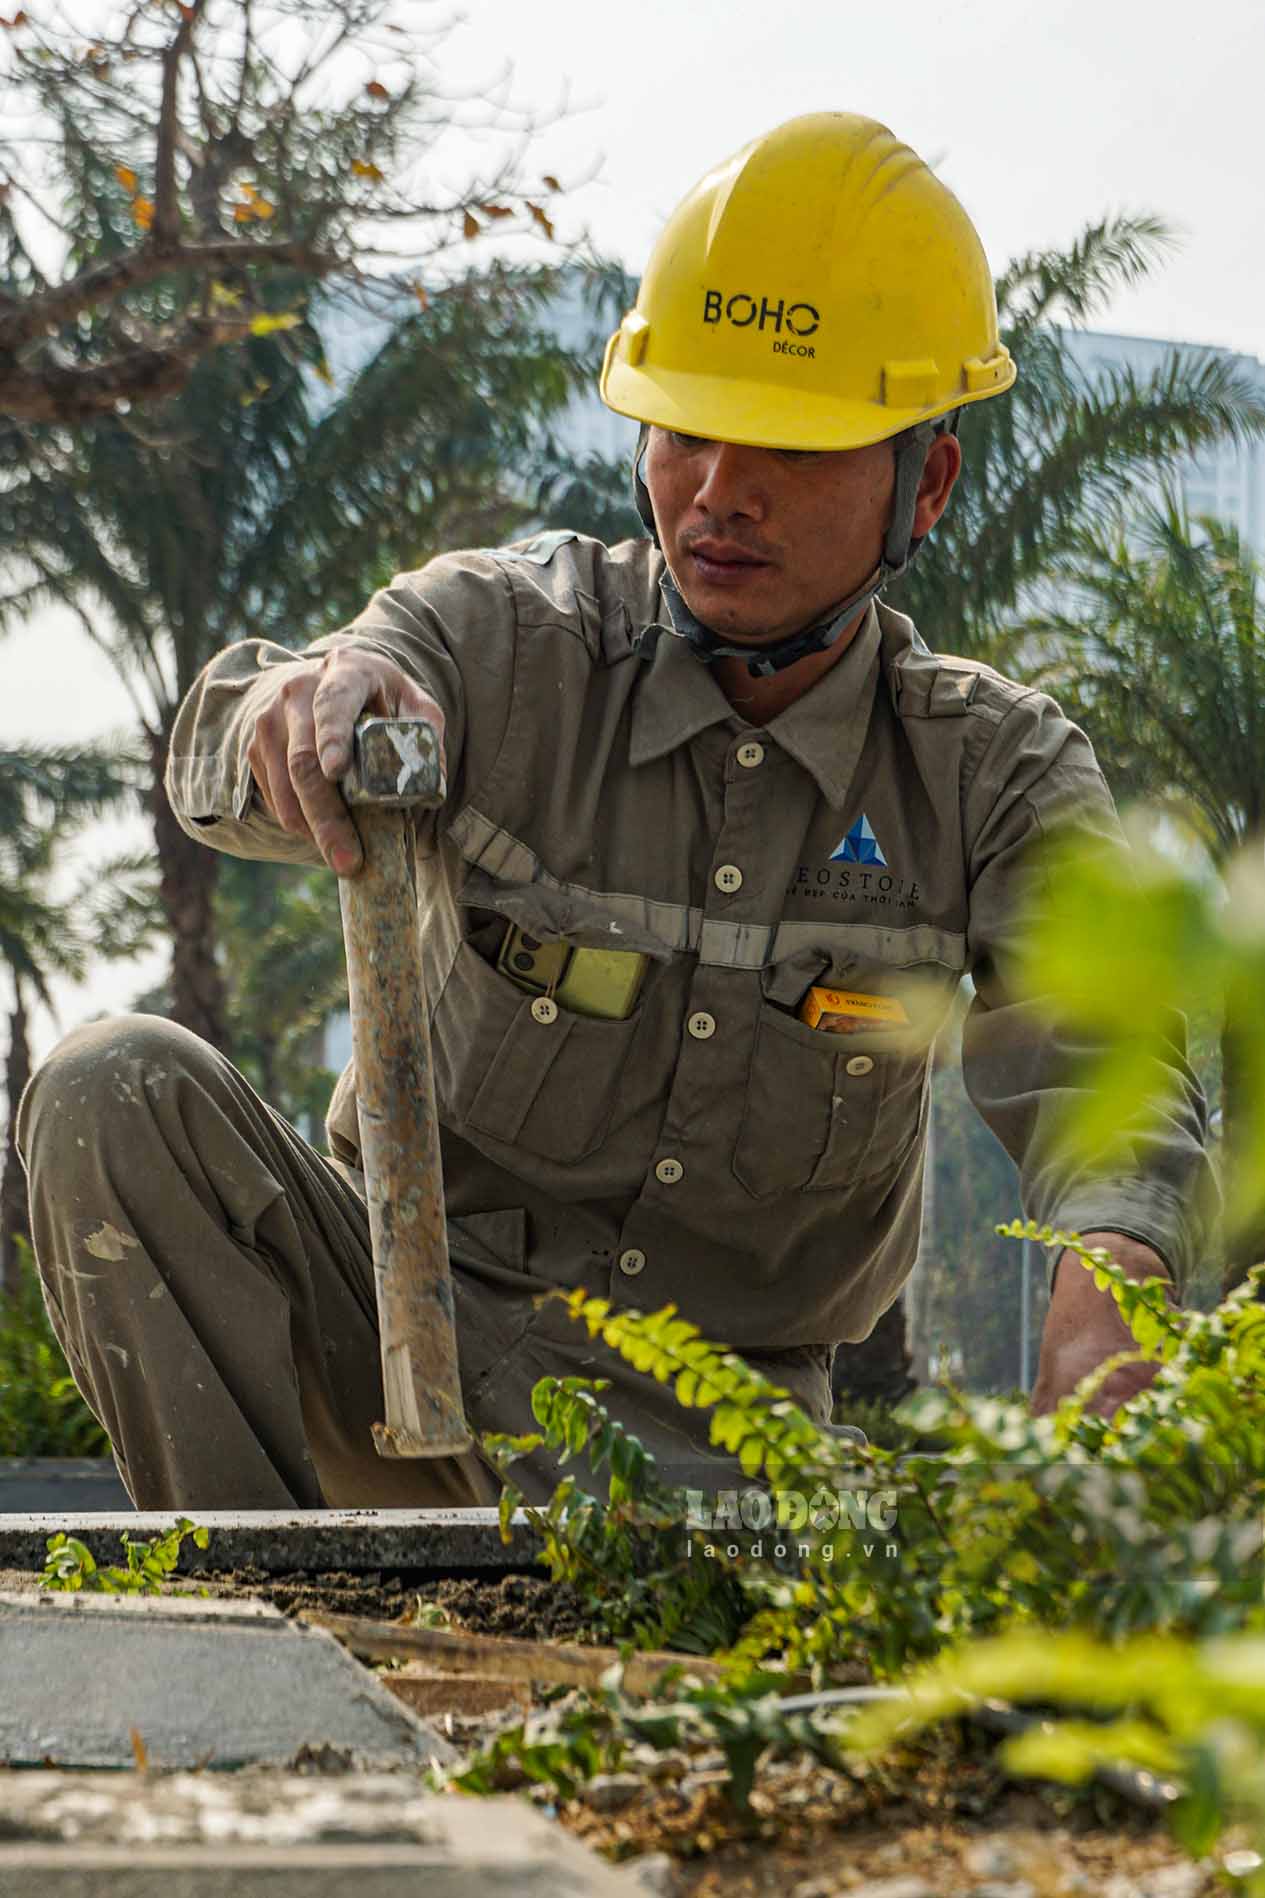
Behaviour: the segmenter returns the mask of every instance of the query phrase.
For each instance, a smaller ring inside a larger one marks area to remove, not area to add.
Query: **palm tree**
[[[182,393],[140,426],[127,416],[69,431],[51,428],[0,429],[0,476],[7,490],[0,525],[0,560],[20,572],[21,582],[0,604],[0,625],[52,600],[74,608],[88,638],[105,652],[128,693],[144,745],[162,905],[174,946],[170,988],[173,1017],[219,1047],[227,1046],[225,985],[216,943],[215,889],[221,861],[179,829],[162,788],[175,713],[205,662],[229,642],[257,634],[295,646],[353,616],[379,582],[449,544],[500,538],[529,515],[518,477],[575,384],[575,359],[535,319],[553,284],[547,273],[497,270],[457,283],[369,338],[353,339],[361,364],[331,400],[323,344],[354,320],[346,307],[326,303],[308,324],[261,335],[198,364]]]
[[[1066,600],[1027,621],[1048,655],[1043,675],[1068,711],[1088,730],[1115,792],[1123,800],[1142,800],[1170,814],[1198,838],[1219,877],[1237,855],[1265,853],[1265,571],[1233,527],[1206,516],[1192,521],[1174,494],[1166,493],[1113,523],[1082,532],[1062,566]],[[1228,1012],[1221,1034],[1222,1131],[1227,1154],[1235,1154],[1248,1078],[1233,1013]],[[1244,1267],[1265,1255],[1265,1230],[1232,1236],[1233,1266]]]
[[[154,918],[135,863],[127,859],[94,871],[89,882],[65,898],[54,897],[51,888],[60,849],[77,825],[135,795],[135,766],[118,750],[22,747],[0,750],[0,960],[10,980],[12,1000],[4,1081],[8,1112],[3,1164],[0,1174],[0,1292],[13,1279],[15,1235],[30,1238],[24,1178],[15,1143],[16,1108],[31,1071],[28,1020],[32,998],[52,1009],[51,981],[54,976],[82,977],[90,954],[132,954],[148,939]]]
[[[1005,399],[973,405],[963,412],[964,468],[950,507],[907,575],[889,594],[893,604],[910,613],[931,648],[1013,665],[1017,657],[1013,610],[1031,585],[1076,543],[1079,533],[1170,468],[1178,458],[1225,437],[1244,439],[1265,434],[1265,401],[1226,356],[1176,351],[1150,379],[1119,368],[1087,381],[1069,357],[1060,326],[1083,324],[1109,304],[1113,296],[1151,272],[1172,243],[1166,227],[1156,217],[1117,217],[1088,226],[1068,249],[1032,253],[1011,262],[996,283],[1002,338],[1018,362],[1018,381]]]

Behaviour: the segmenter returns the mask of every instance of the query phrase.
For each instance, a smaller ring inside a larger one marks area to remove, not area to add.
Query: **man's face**
[[[863,585],[878,565],[894,487],[894,455],[891,441],[849,451],[806,453],[744,447],[654,428],[650,432],[644,473],[665,556],[687,607],[704,626],[739,643],[749,639],[753,645],[784,637],[816,622],[835,604]]]

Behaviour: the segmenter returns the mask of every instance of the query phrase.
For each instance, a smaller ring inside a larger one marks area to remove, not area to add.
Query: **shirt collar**
[[[873,604],[841,658],[812,688],[761,729],[807,770],[831,806],[845,806],[868,726],[880,669],[881,632]],[[665,755],[714,723],[742,721],[711,674],[683,641],[666,630],[660,633],[633,704],[629,760],[637,767]]]

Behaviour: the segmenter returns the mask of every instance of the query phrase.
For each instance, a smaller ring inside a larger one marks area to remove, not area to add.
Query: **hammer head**
[[[442,803],[446,791],[438,736],[426,719],[370,716],[359,721],[354,731],[352,764],[339,785],[349,806],[402,807],[433,807]]]

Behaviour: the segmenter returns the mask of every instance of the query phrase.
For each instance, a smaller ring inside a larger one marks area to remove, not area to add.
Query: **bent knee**
[[[16,1131],[18,1151],[27,1162],[34,1143],[67,1131],[87,1119],[100,1128],[103,1116],[125,1117],[129,1109],[142,1106],[147,1086],[203,1067],[205,1061],[217,1059],[213,1050],[190,1031],[159,1016],[129,1013],[85,1024],[66,1035],[51,1051],[32,1076],[19,1103]]]

